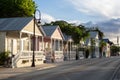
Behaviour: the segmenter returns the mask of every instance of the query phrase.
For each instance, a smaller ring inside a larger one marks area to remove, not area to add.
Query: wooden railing
[[[31,58],[33,55],[33,51],[25,51],[23,52],[22,53],[22,54],[20,58]],[[43,55],[43,51],[35,51],[35,57],[42,57]]]
[[[55,58],[57,62],[62,61],[63,61],[64,58],[63,51],[55,51]]]
[[[15,55],[12,59],[12,65],[13,69],[16,65],[16,64],[19,60],[25,58],[23,59],[28,58],[32,58],[33,54],[33,51],[22,51],[24,52],[20,52]],[[44,56],[43,53],[45,52],[41,51],[35,51],[35,58],[40,58],[41,60]]]

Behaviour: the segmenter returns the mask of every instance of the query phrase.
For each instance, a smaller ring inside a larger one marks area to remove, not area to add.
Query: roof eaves
[[[56,28],[58,28],[63,39],[64,41],[65,39],[65,37],[64,37],[62,32],[59,26]]]
[[[43,34],[45,37],[46,35],[46,34],[42,27],[40,25],[39,28]]]
[[[29,17],[30,19],[28,22],[32,21],[33,19],[33,17]],[[22,31],[23,29],[26,25],[25,25],[19,30]],[[27,24],[28,24],[29,23],[27,23]]]

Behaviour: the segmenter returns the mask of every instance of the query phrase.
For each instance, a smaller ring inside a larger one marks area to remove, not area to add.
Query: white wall
[[[5,47],[6,45],[5,46],[6,41],[5,37],[6,39],[6,32],[0,32],[0,52],[4,52],[5,51]]]

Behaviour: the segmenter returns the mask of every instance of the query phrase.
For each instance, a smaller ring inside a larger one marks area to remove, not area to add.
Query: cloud
[[[66,22],[77,25],[81,24],[81,21],[79,20],[71,20]]]
[[[120,17],[120,10],[118,10],[120,7],[119,2],[120,4],[120,0],[81,0],[83,1],[79,0],[68,0],[68,2],[70,2],[75,8],[76,9],[81,12],[87,14],[85,15],[94,16],[108,18],[116,18]]]
[[[98,24],[102,30],[108,33],[115,34],[117,35],[115,36],[119,36],[120,30],[120,19],[110,19],[112,20],[101,22],[98,23]]]
[[[50,15],[45,13],[42,13],[41,16],[42,23],[50,23],[51,21],[55,21],[56,19]]]
[[[98,26],[101,31],[104,33],[105,36],[105,38],[108,38],[116,44],[117,44],[117,36],[119,36],[119,38],[120,38],[120,19],[119,18],[118,19],[112,19],[107,21],[98,22],[97,24],[95,24],[91,22],[88,22],[88,23],[83,23],[83,25],[85,25],[86,27],[95,27]],[[120,43],[120,41],[119,42]],[[120,40],[120,39],[119,39]]]
[[[119,33],[120,35],[120,19],[111,19],[111,20],[103,22],[98,23],[98,25],[99,25],[101,30],[105,33],[105,36],[111,40],[116,44],[117,44],[117,36],[119,36],[120,37]],[[120,42],[119,41],[119,43],[120,43]]]

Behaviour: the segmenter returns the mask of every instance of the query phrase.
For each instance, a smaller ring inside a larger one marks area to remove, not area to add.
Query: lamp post
[[[37,26],[41,26],[38,24],[40,24],[41,16],[40,10],[36,9],[34,13],[34,20],[33,25],[34,23],[33,28],[33,52],[32,59],[32,63],[31,67],[35,67],[35,25],[37,22]],[[39,14],[38,17],[39,18],[36,18],[36,14],[37,10]]]

